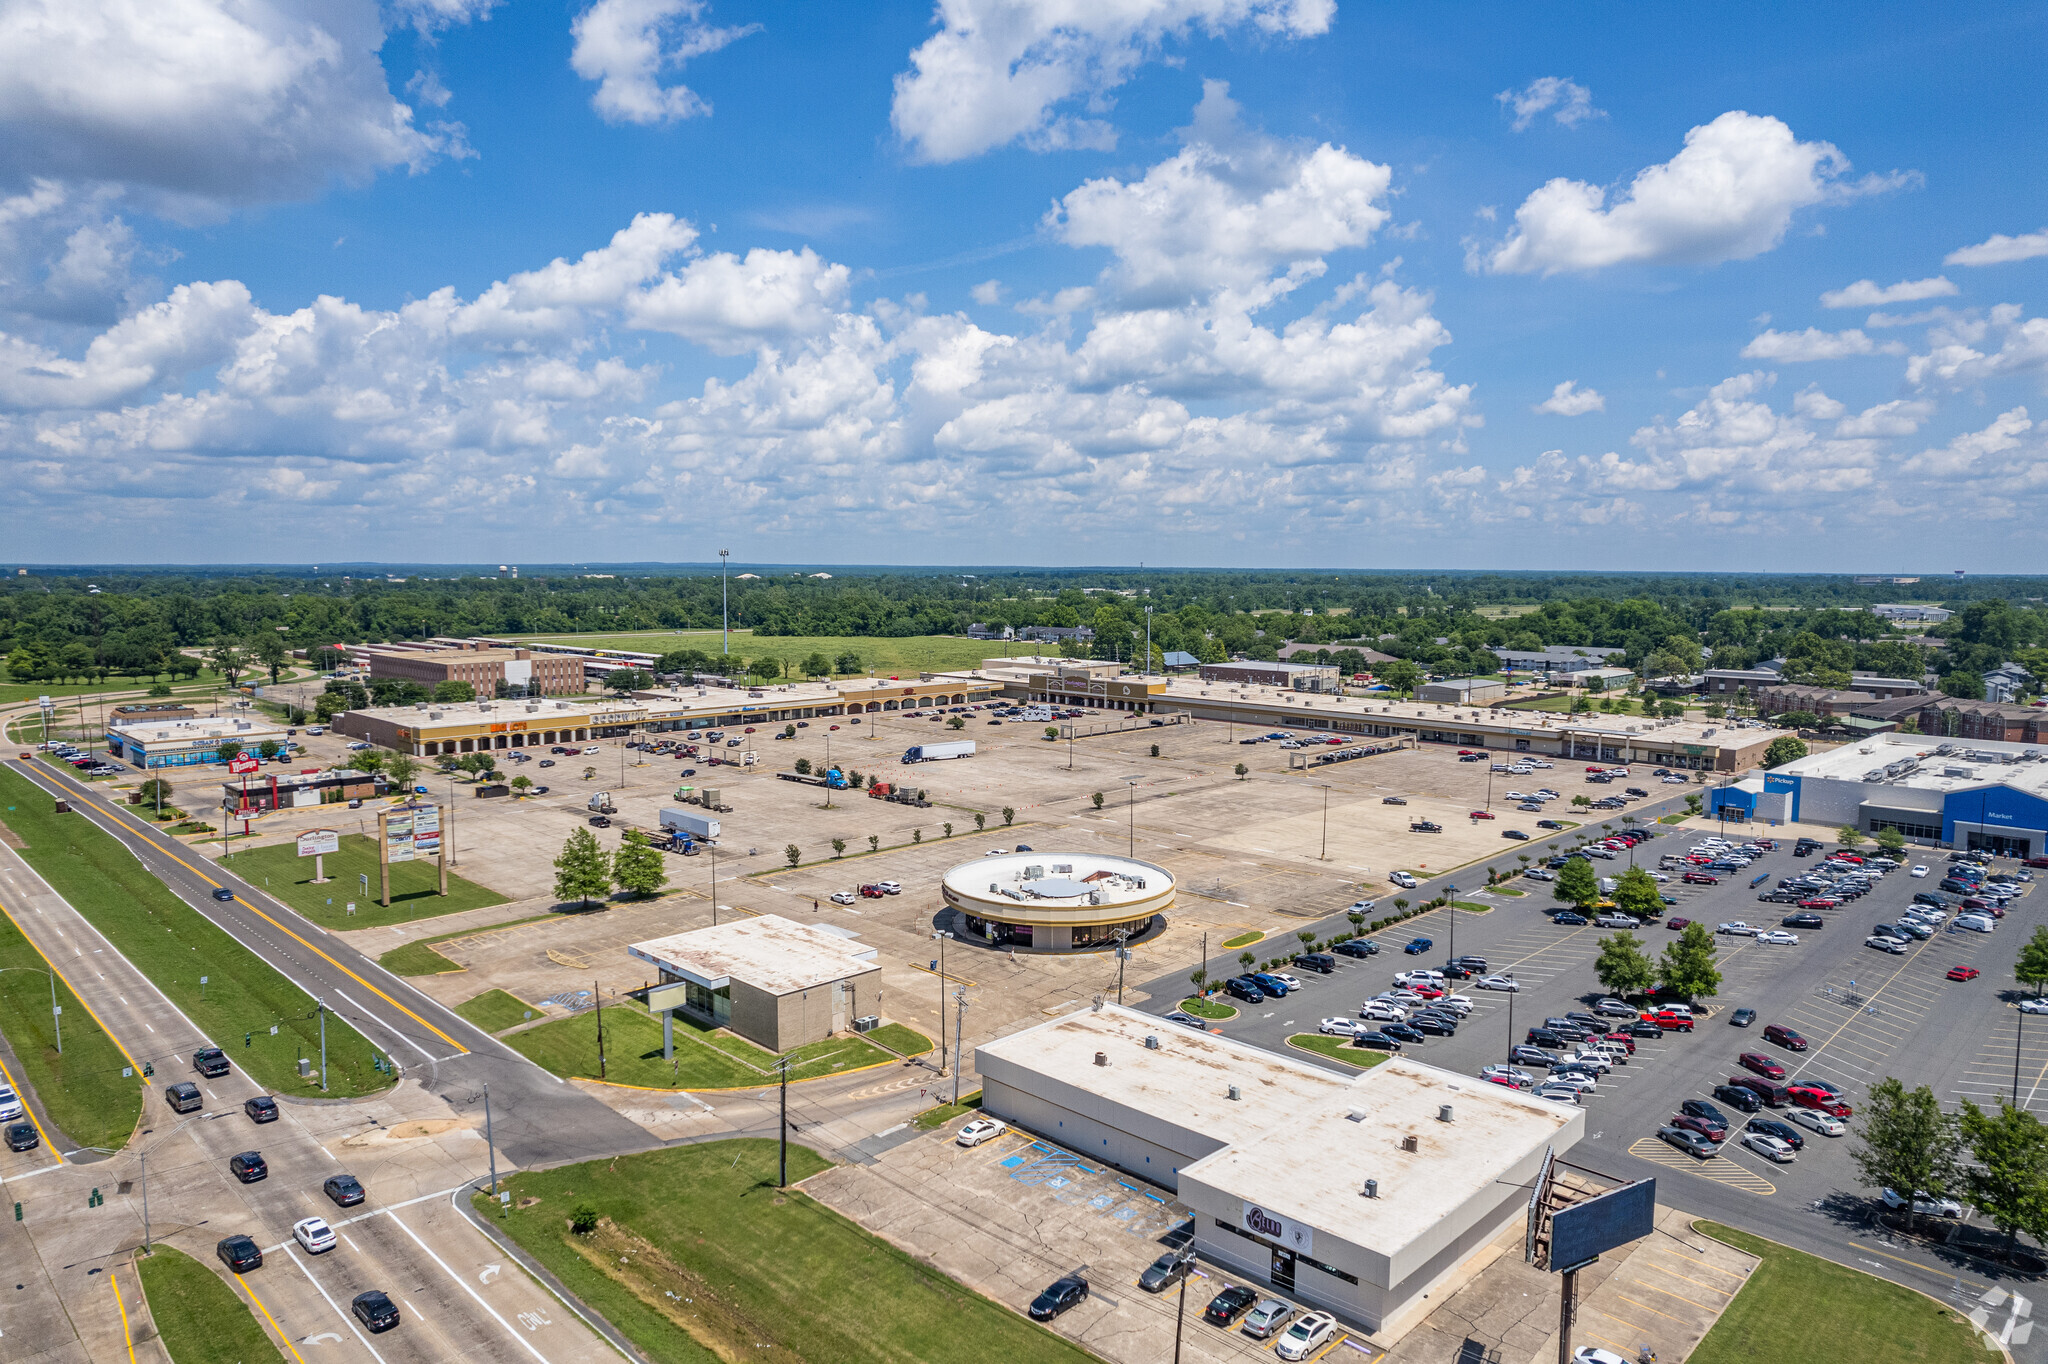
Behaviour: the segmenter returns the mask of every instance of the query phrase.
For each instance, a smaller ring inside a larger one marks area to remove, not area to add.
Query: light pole
[[[1322,783],[1323,797],[1321,849],[1318,860],[1327,860],[1327,824],[1328,802],[1330,787],[1328,783]]]
[[[729,611],[727,591],[727,563],[730,553],[729,549],[721,549],[719,553],[721,560],[721,606],[722,618],[723,656],[729,656]]]
[[[946,974],[944,960],[946,939],[951,935],[943,929],[933,935],[940,943],[940,955],[936,963],[938,975],[939,1001],[939,1013],[942,1032],[940,1052],[941,1067],[940,1074],[942,1078],[946,1075],[947,1059],[945,1005],[945,994]]]
[[[1153,607],[1148,604],[1145,608],[1146,626],[1146,659],[1143,675],[1149,677],[1152,648],[1151,643],[1151,628]]]
[[[30,967],[0,968],[0,973],[7,971],[25,971],[37,974],[44,974],[49,979],[51,988],[51,1004],[55,1037],[55,1049],[61,1057],[62,1052],[61,1039],[61,1006],[58,1002],[56,987],[56,978],[53,972],[45,971]]]
[[[964,1031],[964,1010],[967,1006],[963,985],[955,987],[956,1015],[954,1033],[954,1067],[952,1104],[957,1107],[960,1099],[960,1074],[962,1067],[962,1039]]]
[[[711,903],[713,926],[718,926],[718,906],[716,898],[716,850],[715,845],[711,850]]]
[[[1127,856],[1134,859],[1134,811],[1135,785],[1141,778],[1142,774],[1122,778],[1127,787]]]

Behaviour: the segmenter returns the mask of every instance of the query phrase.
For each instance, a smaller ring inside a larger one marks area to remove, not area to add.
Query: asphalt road
[[[1895,918],[1916,891],[1935,888],[1945,853],[1922,849],[1908,858],[1936,869],[1923,881],[1898,870],[1862,899],[1826,914],[1824,930],[1799,930],[1796,946],[1764,946],[1744,937],[1718,936],[1722,988],[1700,1030],[1645,1043],[1586,1097],[1588,1136],[1567,1158],[1620,1179],[1658,1177],[1661,1201],[1899,1281],[1969,1311],[1987,1289],[2003,1283],[2026,1294],[2031,1288],[1970,1257],[1893,1240],[1871,1222],[1875,1204],[1857,1183],[1847,1138],[1808,1133],[1796,1162],[1781,1167],[1731,1143],[1721,1157],[1699,1163],[1655,1141],[1653,1134],[1685,1098],[1710,1098],[1713,1086],[1741,1073],[1736,1055],[1751,1050],[1772,1053],[1792,1076],[1829,1079],[1859,1106],[1868,1085],[1888,1076],[1931,1087],[1947,1107],[1966,1097],[1985,1105],[2013,1092],[2016,1047],[2022,1103],[2048,1117],[2048,1019],[2022,1021],[2010,966],[2021,944],[2048,915],[2038,888],[2019,899],[1993,935],[1946,931],[1896,957],[1863,946],[1870,925]],[[1439,910],[1376,936],[1383,954],[1360,963],[1346,957],[1333,977],[1294,970],[1304,989],[1248,1008],[1219,1027],[1227,1035],[1276,1050],[1326,1016],[1355,1016],[1360,1001],[1391,986],[1394,972],[1410,966],[1440,966],[1454,951],[1485,956],[1492,972],[1512,972],[1525,988],[1516,996],[1460,987],[1476,1005],[1457,1035],[1405,1048],[1415,1058],[1468,1074],[1506,1057],[1507,1047],[1542,1017],[1584,1008],[1602,994],[1592,969],[1605,928],[1555,926],[1546,883],[1518,882],[1526,897],[1459,893],[1495,907],[1481,915]],[[1773,926],[1794,907],[1760,903],[1755,897],[1808,859],[1794,860],[1788,839],[1749,870],[1714,887],[1665,885],[1680,904],[1668,912],[1708,926],[1737,920]],[[1638,848],[1637,862],[1654,868],[1660,855],[1690,847],[1700,833],[1673,831]],[[1810,1040],[1810,1051],[1796,1054],[1763,1042],[1761,1028],[1772,1021],[1788,1024]],[[1166,1012],[1184,991],[1166,977],[1153,984],[1156,1010]],[[1436,940],[1428,954],[1410,957],[1399,946],[1420,933]],[[1755,1027],[1735,1030],[1727,1019],[1743,1005],[1759,1010]],[[2048,1349],[2030,1339],[2012,1347],[2022,1361],[2048,1357]],[[1652,926],[1640,934],[1653,956],[1673,934]],[[1944,979],[1953,965],[1975,966],[1983,975],[1967,983]],[[1484,869],[1449,875],[1450,882],[1484,884]],[[1349,928],[1339,917],[1316,925],[1318,936]],[[1739,1128],[1748,1117],[1716,1101]],[[1747,883],[1759,872],[1771,878],[1755,891]],[[1430,898],[1435,885],[1409,895]],[[1602,864],[1608,874],[1628,863]]]
[[[76,782],[38,762],[8,759],[8,765],[41,787],[70,801],[75,812],[115,836],[178,896],[341,1016],[460,1113],[482,1113],[484,1084],[490,1085],[493,1135],[504,1160],[523,1167],[547,1166],[642,1150],[657,1145],[644,1130],[602,1103],[555,1078],[255,887],[138,821],[106,799],[104,789]],[[215,887],[234,890],[232,903],[212,899]],[[232,1051],[234,1039],[214,1039]]]

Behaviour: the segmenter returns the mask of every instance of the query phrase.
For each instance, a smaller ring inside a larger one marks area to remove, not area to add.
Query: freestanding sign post
[[[433,856],[439,865],[438,894],[447,895],[447,868],[442,836],[441,809],[437,804],[404,806],[379,813],[379,836],[380,902],[387,909],[390,905],[390,867],[392,863],[410,861],[423,856]]]
[[[324,875],[324,855],[338,852],[338,831],[330,829],[316,829],[299,833],[297,841],[297,852],[300,857],[313,856],[315,860],[315,874],[312,884],[326,884],[328,879]]]

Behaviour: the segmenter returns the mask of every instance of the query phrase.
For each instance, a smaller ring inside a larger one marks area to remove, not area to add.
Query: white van
[[[1996,926],[1995,920],[1985,915],[1973,913],[1962,915],[1956,919],[1954,927],[1984,933],[1992,933]]]

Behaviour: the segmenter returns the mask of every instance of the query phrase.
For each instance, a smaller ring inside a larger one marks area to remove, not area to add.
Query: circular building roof
[[[1174,900],[1174,876],[1162,867],[1141,860],[1090,853],[1048,851],[993,855],[948,869],[942,880],[942,892],[947,904],[981,918],[1020,925],[1067,926],[1120,923],[1164,911]]]

